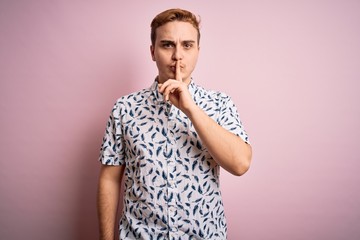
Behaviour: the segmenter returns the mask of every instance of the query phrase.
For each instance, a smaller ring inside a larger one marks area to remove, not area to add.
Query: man
[[[158,68],[158,75],[151,87],[121,98],[116,102],[108,122],[101,149],[100,160],[103,164],[100,172],[98,196],[98,208],[101,239],[113,239],[120,189],[120,183],[124,174],[124,187],[121,191],[124,195],[124,206],[120,221],[120,239],[226,239],[226,223],[219,185],[219,176],[220,166],[234,175],[240,176],[248,170],[251,159],[251,148],[235,107],[229,97],[222,93],[206,90],[194,83],[191,76],[196,64],[199,52],[200,33],[198,19],[190,12],[179,9],[171,9],[158,14],[151,23],[151,55]]]

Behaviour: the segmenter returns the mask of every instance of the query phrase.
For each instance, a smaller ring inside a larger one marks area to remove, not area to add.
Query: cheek
[[[197,58],[193,58],[190,63],[190,66],[192,70],[195,68],[197,62]]]
[[[165,61],[163,59],[159,58],[157,58],[156,63],[158,69],[163,72],[164,71],[165,71],[167,65]]]
[[[161,67],[165,65],[164,61],[160,58],[157,58],[157,62],[156,60],[157,64],[158,65],[156,66]]]
[[[156,54],[155,57],[156,61],[160,64],[162,64],[166,63],[167,59],[165,55],[163,54]]]

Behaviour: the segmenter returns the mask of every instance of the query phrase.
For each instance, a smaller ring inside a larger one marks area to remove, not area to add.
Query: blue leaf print
[[[169,197],[168,202],[171,202],[173,198],[173,193],[171,193]]]
[[[190,179],[190,176],[186,174],[185,174],[181,176],[185,178],[187,179]]]
[[[197,225],[199,228],[200,224],[198,220],[195,220],[196,225]]]
[[[150,180],[154,183],[156,181],[157,175],[156,175]]]
[[[202,229],[199,229],[199,235],[202,239],[204,237],[204,233],[200,230]]]
[[[163,192],[164,191],[160,190],[159,191],[157,195],[157,200],[160,200],[160,198]]]
[[[125,96],[118,100],[107,123],[106,133],[103,140],[101,157],[104,164],[112,165],[116,164],[125,165],[125,176],[124,181],[125,187],[124,208],[127,218],[120,221],[120,239],[163,239],[169,236],[170,226],[173,222],[174,228],[182,234],[170,239],[209,239],[213,240],[226,239],[226,225],[219,187],[218,165],[213,159],[206,148],[202,143],[189,118],[179,109],[172,107],[171,112],[167,113],[160,95],[155,81],[153,87]],[[247,138],[234,108],[226,95],[213,91],[207,91],[197,86],[192,82],[189,86],[195,102],[209,116],[219,124],[243,139]],[[170,204],[177,209],[167,216]]]
[[[171,158],[173,154],[173,150],[171,148],[169,152],[167,155],[164,151],[164,157],[168,158],[167,159]]]
[[[195,160],[192,165],[192,170],[194,171],[196,166],[198,162],[199,161]]]
[[[198,190],[199,194],[203,194],[203,192],[200,186],[198,186]]]
[[[156,156],[159,156],[160,152],[162,148],[163,147],[159,146],[156,151]]]
[[[155,126],[151,126],[147,131],[148,132],[152,132],[152,131],[154,127]]]
[[[187,155],[188,154],[191,152],[191,148],[192,148],[190,145],[186,151]]]
[[[151,139],[154,140],[156,136],[156,132],[155,132],[151,135]]]
[[[199,182],[199,177],[196,175],[194,175],[194,179],[195,179],[198,184]]]
[[[197,210],[198,210],[199,206],[197,205],[195,205],[193,211],[193,215],[195,215]]]
[[[203,171],[203,169],[202,165],[199,165],[199,170],[202,171]]]
[[[165,216],[163,215],[161,220],[163,220],[161,221],[165,224],[167,224],[167,222]]]
[[[192,191],[190,192],[189,193],[187,196],[188,199],[190,199],[192,195],[193,192]]]
[[[202,150],[202,146],[200,142],[198,140],[196,143],[196,147],[200,150]]]
[[[162,134],[165,138],[166,136],[166,132],[165,128],[162,128]]]
[[[165,172],[162,172],[162,178],[165,180],[167,180],[167,177]]]

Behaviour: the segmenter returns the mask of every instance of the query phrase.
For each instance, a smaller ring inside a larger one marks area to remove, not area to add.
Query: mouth
[[[176,65],[172,65],[174,66],[170,66],[170,70],[174,73],[176,72]],[[180,66],[180,67],[181,72],[184,68],[184,66]]]

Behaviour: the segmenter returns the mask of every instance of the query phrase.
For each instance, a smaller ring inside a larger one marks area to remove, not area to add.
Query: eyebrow
[[[175,41],[169,40],[163,40],[159,41],[163,44],[165,43],[168,44],[172,44],[176,45]],[[191,40],[186,40],[182,41],[182,43],[194,43],[197,41]]]
[[[170,40],[162,40],[159,42],[163,43],[168,44],[175,44],[175,42]]]

